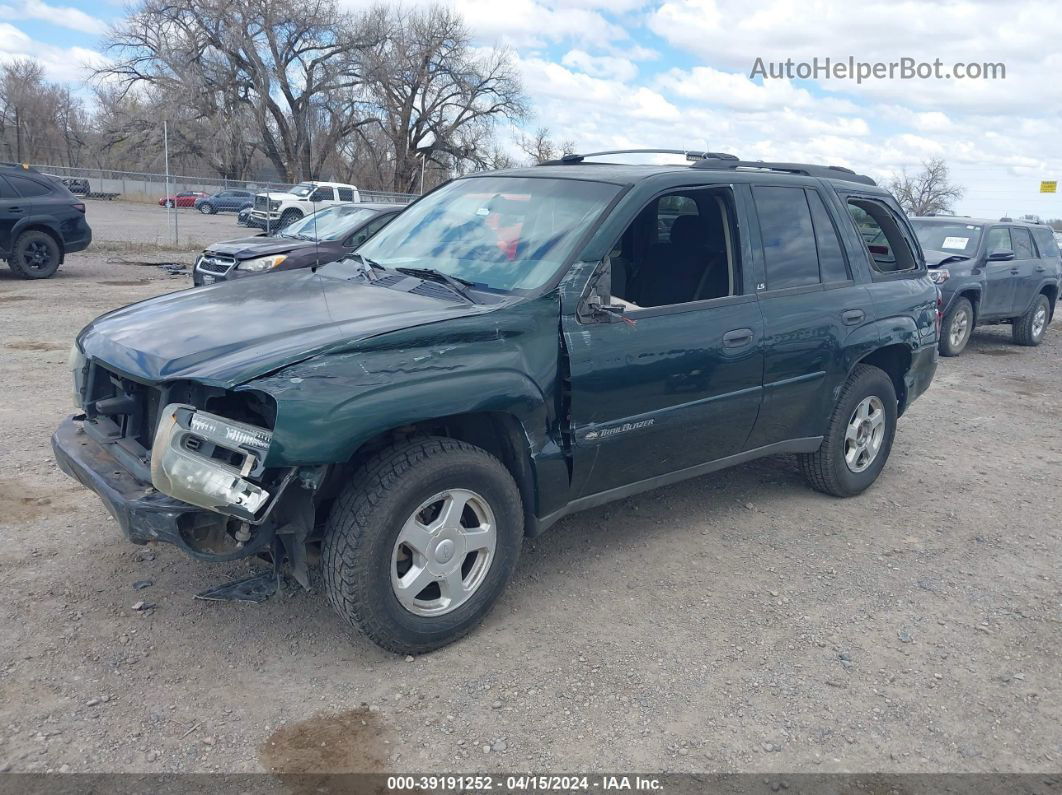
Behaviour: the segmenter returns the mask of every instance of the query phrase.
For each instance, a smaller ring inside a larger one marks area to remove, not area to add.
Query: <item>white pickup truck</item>
[[[249,225],[272,229],[282,228],[325,207],[342,203],[355,203],[360,201],[359,191],[354,185],[328,182],[307,181],[297,184],[286,192],[263,192],[255,194]]]

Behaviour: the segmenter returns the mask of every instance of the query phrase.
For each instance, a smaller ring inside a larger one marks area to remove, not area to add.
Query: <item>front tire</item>
[[[974,313],[972,304],[967,298],[961,297],[956,299],[944,317],[941,324],[941,338],[939,344],[939,351],[942,356],[952,357],[961,354],[967,345],[971,337],[974,326]]]
[[[362,465],[333,506],[327,522],[322,553],[322,573],[329,599],[340,615],[379,646],[400,654],[422,654],[456,641],[479,624],[497,601],[515,567],[523,537],[523,505],[512,475],[499,460],[482,449],[456,440],[437,437],[419,437],[387,447]]]
[[[1012,338],[1015,343],[1025,346],[1038,346],[1043,340],[1050,318],[1050,303],[1046,295],[1040,294],[1027,312],[1018,318],[1014,319],[1012,326]]]
[[[208,203],[202,203],[199,207],[200,213],[207,215],[215,214],[217,211],[214,206]]]
[[[26,279],[42,279],[52,277],[60,267],[61,253],[58,243],[49,234],[36,230],[29,230],[19,235],[12,248],[9,263],[11,270],[20,277]]]
[[[894,385],[888,374],[876,367],[860,364],[855,367],[842,389],[829,421],[826,434],[818,451],[800,456],[801,468],[812,489],[838,497],[854,496],[868,488],[878,477],[890,454],[896,427],[897,403]]]
[[[280,219],[280,227],[284,228],[301,219],[303,215],[298,209],[290,209],[283,212]]]

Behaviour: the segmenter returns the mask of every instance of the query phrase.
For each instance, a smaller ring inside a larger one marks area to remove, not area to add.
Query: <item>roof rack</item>
[[[725,153],[674,149],[627,149],[603,151],[580,154],[572,153],[563,155],[560,159],[542,162],[538,165],[566,165],[582,163],[586,158],[622,154],[665,154],[682,155],[686,160],[698,162],[705,159],[716,159],[732,161],[739,161],[735,155]]]
[[[694,162],[690,168],[712,170],[745,170],[768,171],[856,182],[871,185],[878,184],[868,176],[859,174],[848,168],[839,166],[827,166],[812,164],[757,161],[726,161],[705,159]]]
[[[31,166],[27,163],[20,163],[4,161],[0,161],[0,166],[10,167],[17,168],[27,171],[39,173],[35,168]]]

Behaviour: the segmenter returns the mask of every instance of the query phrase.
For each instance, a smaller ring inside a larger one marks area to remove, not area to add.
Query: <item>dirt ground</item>
[[[48,436],[71,407],[66,358],[74,334],[100,312],[191,284],[154,267],[113,260],[115,247],[101,244],[101,252],[72,255],[54,280],[25,283],[0,270],[0,755],[0,771],[523,771],[1052,772],[1062,768],[1062,551],[1059,521],[1062,472],[1062,322],[1036,350],[1014,347],[1004,330],[979,330],[961,359],[942,360],[934,386],[901,421],[891,460],[877,484],[861,497],[840,501],[811,492],[788,459],[764,460],[571,517],[524,548],[516,577],[481,629],[451,647],[413,660],[387,654],[347,629],[321,595],[292,589],[260,606],[195,602],[192,594],[254,568],[249,564],[211,565],[194,562],[171,548],[127,544],[97,498],[57,470]],[[93,203],[89,214],[98,240],[152,242],[151,224],[165,215],[159,208]],[[204,218],[187,213],[206,240],[239,235],[231,215]],[[191,252],[161,252],[155,259],[191,261]]]

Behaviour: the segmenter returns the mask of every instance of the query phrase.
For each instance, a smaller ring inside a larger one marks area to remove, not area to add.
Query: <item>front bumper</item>
[[[218,521],[218,515],[165,495],[135,478],[99,443],[86,434],[75,416],[65,420],[52,436],[52,448],[60,469],[97,494],[117,522],[128,540],[142,545],[152,541],[174,544],[193,557],[201,557],[185,540],[182,533]]]

